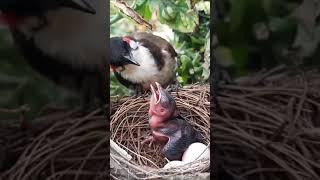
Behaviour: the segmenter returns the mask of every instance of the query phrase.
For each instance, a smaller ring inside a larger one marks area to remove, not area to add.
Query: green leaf
[[[135,9],[146,21],[149,21],[151,19],[152,15],[151,9],[149,3],[149,1],[147,0],[141,0],[137,2]]]
[[[196,4],[195,5],[196,10],[199,11],[203,11],[206,13],[204,14],[210,15],[210,1],[202,1],[200,2],[199,2]]]
[[[181,32],[187,33],[188,32],[193,32],[199,23],[199,20],[197,12],[189,8],[186,2],[186,1],[179,0],[174,3],[171,1],[159,1],[158,11],[160,12],[159,15],[159,20],[161,23],[169,25],[171,28]]]
[[[236,31],[239,26],[240,26],[243,21],[244,15],[245,17],[245,12],[247,5],[248,0],[238,1],[240,0],[231,0],[231,4],[230,21],[230,28],[231,32],[232,32]]]
[[[232,50],[228,48],[223,46],[218,46],[220,47],[216,48],[215,53],[214,53],[216,58],[217,58],[218,63],[223,66],[226,67],[230,66],[234,64],[234,58],[233,60]]]
[[[232,54],[234,59],[235,65],[237,68],[238,74],[242,74],[247,73],[244,71],[246,71],[245,67],[246,67],[248,60],[247,62],[248,56],[248,49],[246,45],[240,45],[232,47]]]
[[[177,79],[179,83],[184,83],[184,81],[183,77],[179,76],[178,75]]]
[[[277,0],[262,0],[262,7],[265,12],[269,15],[274,16],[280,16],[287,15],[289,12],[287,8],[286,7],[289,3],[285,1]]]
[[[203,45],[205,43],[205,39],[204,38],[191,36],[191,39],[192,43],[197,44]]]
[[[287,17],[283,18],[275,17],[271,17],[269,23],[269,29],[273,32],[277,33],[281,33],[283,32],[285,33],[289,31],[294,30],[296,26],[296,22],[293,18]]]
[[[195,72],[194,69],[190,69],[189,72],[192,76]]]

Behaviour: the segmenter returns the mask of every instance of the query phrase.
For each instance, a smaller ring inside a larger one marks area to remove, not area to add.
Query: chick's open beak
[[[155,102],[155,104],[158,104],[160,102],[161,96],[161,91],[159,89],[159,85],[156,81],[157,90],[154,88],[152,84],[150,84],[151,91],[152,93],[152,97],[150,98],[154,98]],[[161,86],[160,87],[161,89]]]

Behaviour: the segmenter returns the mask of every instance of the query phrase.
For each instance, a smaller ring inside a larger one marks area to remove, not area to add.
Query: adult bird
[[[0,17],[1,23],[6,25],[9,28],[15,43],[21,51],[28,63],[39,73],[58,84],[74,90],[82,95],[82,105],[90,106],[93,105],[102,105],[105,99],[107,74],[106,73],[107,63],[106,40],[106,1],[102,0],[0,0]]]
[[[119,82],[128,87],[135,90],[137,94],[139,94],[150,89],[150,84],[155,85],[155,81],[165,87],[171,84],[175,84],[176,80],[177,54],[174,48],[169,42],[162,38],[153,34],[144,32],[138,32],[129,36],[117,37],[112,37],[110,40],[110,49],[111,51],[110,66]]]

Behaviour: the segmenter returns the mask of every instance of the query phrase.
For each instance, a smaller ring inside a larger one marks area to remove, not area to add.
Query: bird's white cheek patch
[[[133,50],[132,53],[134,60],[138,62],[141,66],[131,65],[133,64],[127,65],[125,66],[125,70],[120,72],[123,78],[135,83],[139,83],[152,81],[153,80],[156,75],[157,77],[158,70],[152,55],[151,54],[148,49],[143,46],[139,45],[139,43],[137,43],[137,50]],[[145,88],[149,88],[149,87],[148,83],[146,86],[148,86]]]
[[[131,40],[129,44],[131,48],[135,50],[136,48],[137,50],[138,46],[136,42],[132,40]]]

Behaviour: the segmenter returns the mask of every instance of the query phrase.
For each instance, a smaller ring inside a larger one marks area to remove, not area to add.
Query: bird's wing
[[[181,158],[184,152],[187,147],[186,146],[188,140],[183,137],[182,138],[182,134],[181,130],[179,130],[174,133],[174,134],[170,136],[168,141],[166,145],[164,146],[163,151],[164,155],[170,160],[181,160]]]

